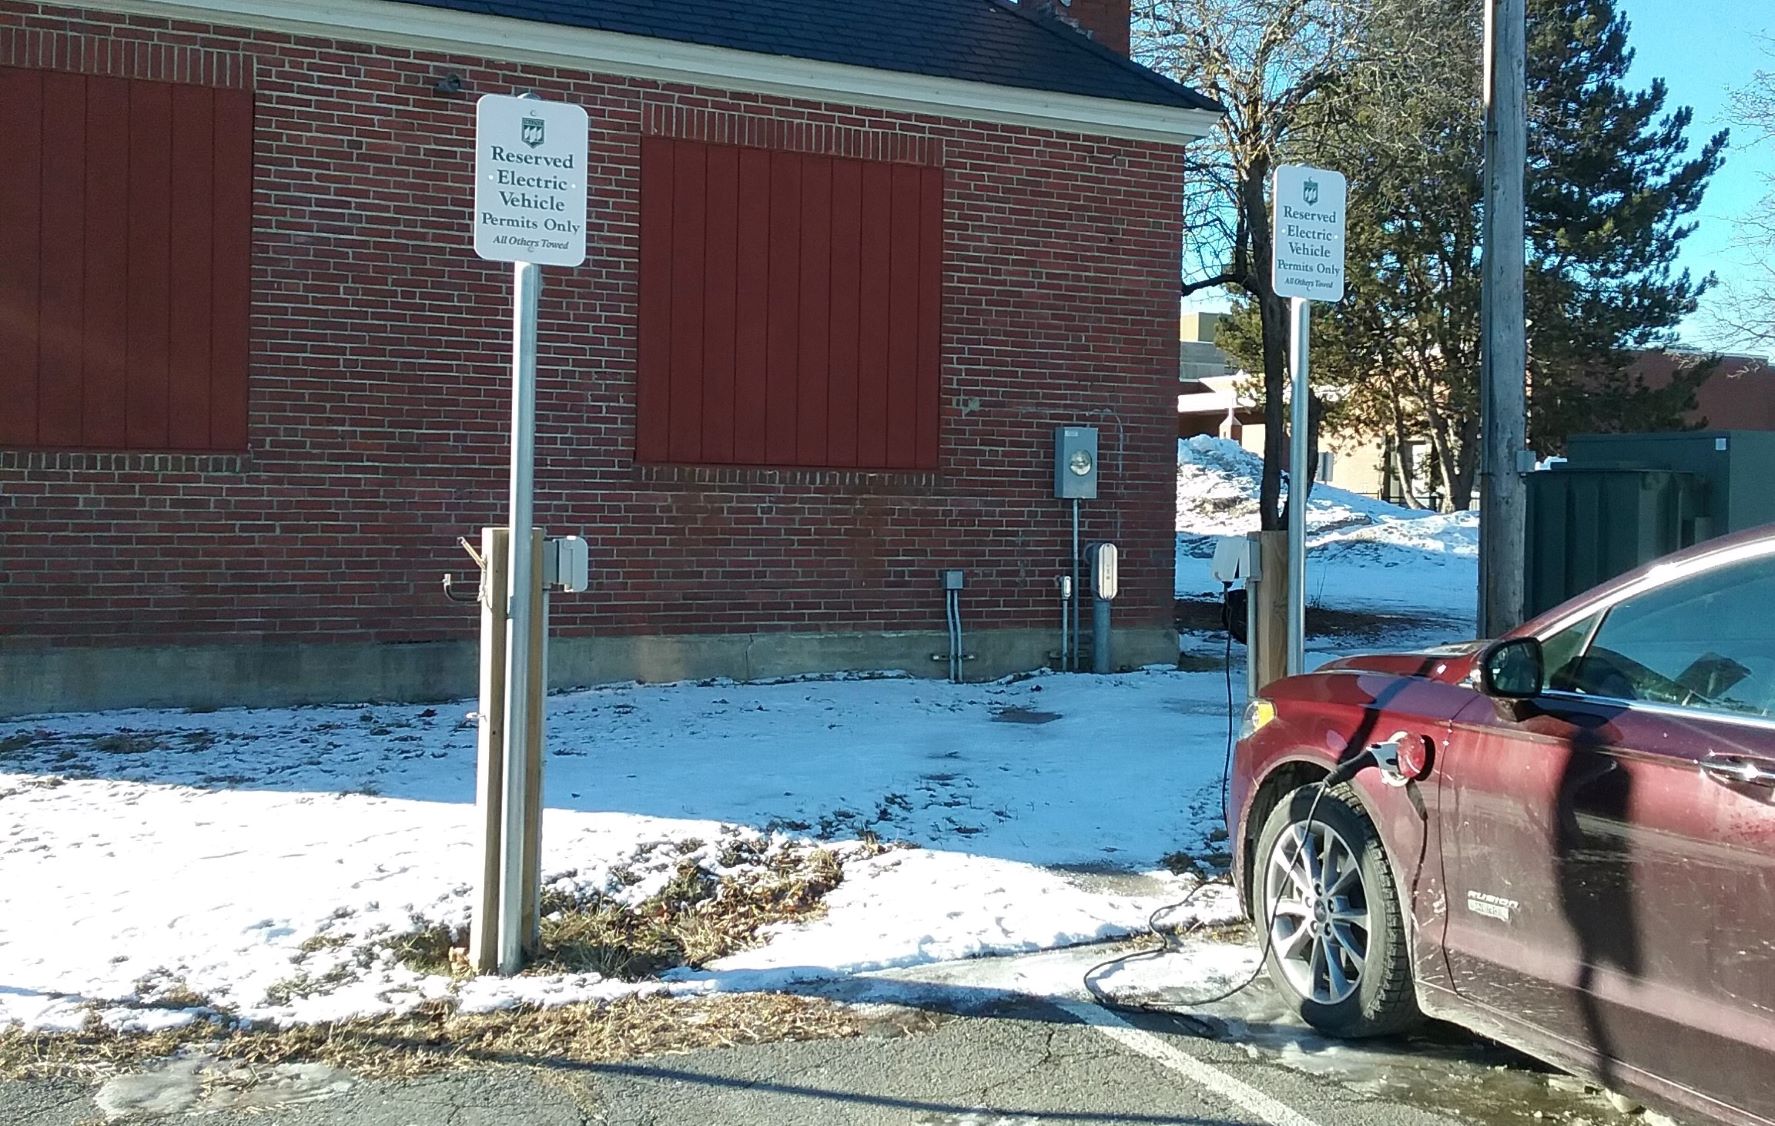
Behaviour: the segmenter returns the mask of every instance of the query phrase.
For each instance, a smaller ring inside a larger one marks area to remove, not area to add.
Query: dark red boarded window
[[[124,450],[241,450],[246,442],[253,112],[250,92],[0,66],[0,446]]]
[[[885,469],[937,467],[940,382],[943,178],[935,168],[649,137],[642,142],[637,459],[652,462]]]

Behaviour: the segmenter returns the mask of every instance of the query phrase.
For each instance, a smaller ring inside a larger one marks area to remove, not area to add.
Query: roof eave
[[[849,105],[1180,145],[1205,137],[1221,115],[1213,111],[1137,103],[816,61],[380,0],[86,0],[81,7],[128,14],[187,20],[501,60]]]

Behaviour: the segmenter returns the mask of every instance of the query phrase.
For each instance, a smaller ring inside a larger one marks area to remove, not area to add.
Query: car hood
[[[1414,676],[1454,683],[1466,677],[1471,670],[1473,661],[1489,642],[1482,640],[1428,647],[1408,652],[1365,654],[1336,659],[1320,667],[1320,672],[1372,672],[1398,676]]]

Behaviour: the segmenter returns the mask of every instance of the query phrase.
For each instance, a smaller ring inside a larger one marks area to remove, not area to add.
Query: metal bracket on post
[[[443,593],[450,601],[465,604],[478,603],[482,598],[486,580],[486,565],[485,558],[466,537],[459,537],[458,542],[474,562],[478,570],[475,587],[471,592],[459,589],[455,576],[449,572],[445,574],[442,581]]]

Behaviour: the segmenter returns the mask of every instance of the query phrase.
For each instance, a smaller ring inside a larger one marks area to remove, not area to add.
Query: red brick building
[[[529,89],[589,110],[589,258],[580,269],[544,271],[536,473],[538,525],[591,541],[595,590],[554,599],[551,668],[556,683],[896,667],[925,672],[945,643],[940,567],[967,569],[963,611],[977,676],[1041,665],[1058,643],[1053,578],[1069,565],[1069,509],[1052,497],[1051,432],[1064,423],[1102,428],[1103,497],[1085,506],[1086,535],[1122,545],[1121,662],[1169,659],[1182,147],[1209,128],[1216,106],[1126,60],[1127,0],[1076,0],[1060,17],[996,0],[686,0],[331,2],[320,0],[118,0],[79,5],[0,2],[0,710],[436,696],[472,693],[476,620],[440,595],[440,575],[469,568],[455,538],[506,518],[510,269],[474,256],[468,224],[474,98]]]
[[[1653,388],[1668,387],[1678,373],[1691,373],[1698,364],[1712,363],[1711,371],[1696,392],[1696,408],[1688,414],[1688,423],[1703,428],[1749,430],[1775,430],[1775,369],[1765,357],[1737,354],[1718,354],[1664,350],[1645,350],[1636,355],[1631,370]]]

